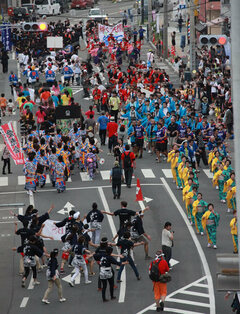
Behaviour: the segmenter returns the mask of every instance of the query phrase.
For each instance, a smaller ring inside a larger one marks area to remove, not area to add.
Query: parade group
[[[117,160],[124,153],[126,145],[130,145],[137,160],[147,154],[151,155],[151,162],[157,162],[160,168],[166,162],[170,162],[173,179],[178,190],[182,190],[183,198],[190,223],[196,227],[196,232],[203,235],[206,230],[208,247],[217,248],[217,229],[220,217],[213,204],[205,201],[198,183],[198,174],[201,170],[201,160],[213,175],[212,185],[218,189],[220,202],[226,203],[226,211],[234,215],[230,223],[231,232],[234,246],[234,253],[238,253],[236,206],[236,193],[235,176],[228,147],[233,135],[233,117],[231,98],[231,87],[228,57],[218,47],[209,49],[205,47],[199,52],[198,70],[190,81],[186,81],[176,89],[171,82],[167,73],[156,65],[157,60],[150,48],[145,57],[141,50],[144,41],[142,28],[133,33],[125,32],[123,41],[119,44],[110,33],[107,43],[99,42],[97,28],[94,22],[89,22],[86,29],[87,47],[83,48],[74,44],[83,36],[82,23],[73,26],[67,23],[51,23],[49,33],[64,30],[65,43],[72,47],[67,50],[53,51],[38,43],[42,42],[41,35],[29,41],[25,32],[24,47],[19,40],[15,42],[24,85],[13,71],[9,77],[9,81],[17,109],[13,108],[11,102],[0,101],[2,111],[5,115],[19,109],[22,142],[26,160],[23,170],[26,178],[25,188],[30,195],[36,192],[37,187],[44,188],[48,173],[52,184],[59,193],[66,191],[66,182],[76,166],[88,174],[91,181],[97,176],[99,164],[104,155],[103,146],[108,143],[108,155]],[[86,231],[89,227],[81,222],[80,213],[72,212],[58,227],[66,224],[61,270],[68,259],[75,269],[71,285],[81,269],[84,273],[86,283],[90,283],[85,258],[90,266],[90,273],[93,274],[93,257],[111,273],[111,263],[119,265],[121,270],[128,261],[121,256],[122,264],[114,259],[107,239],[92,240]],[[23,276],[22,284],[24,288],[29,271],[29,267],[33,267],[35,284],[37,284],[35,255],[42,257],[46,249],[40,237],[45,220],[49,218],[52,207],[46,215],[38,216],[37,210],[30,206],[24,216],[17,216],[24,226],[25,234],[15,230],[22,237],[22,244],[18,251],[22,253],[24,263],[29,265]],[[55,111],[58,106],[75,106],[80,107],[81,114],[67,131],[60,128],[56,122]],[[92,230],[98,229],[104,217],[94,204],[92,212],[87,219]],[[79,86],[83,88],[83,97],[88,98],[90,107],[86,109],[74,99],[72,86]],[[119,246],[129,251],[134,245],[130,240],[131,233],[125,224]],[[48,274],[50,278],[56,276],[58,250],[51,252],[52,263]],[[115,298],[113,294],[113,283],[110,275],[99,273],[104,285],[103,301],[106,300],[106,279],[110,279],[111,297]],[[84,61],[78,56],[80,50],[88,50],[88,59]],[[86,243],[98,248],[96,254],[91,254]],[[48,288],[42,302],[49,303],[48,294],[52,287]],[[60,301],[65,301],[62,295],[61,285],[58,281]],[[136,276],[140,280],[135,264],[131,264]],[[30,91],[34,89],[34,98]],[[145,244],[139,241],[135,245]]]

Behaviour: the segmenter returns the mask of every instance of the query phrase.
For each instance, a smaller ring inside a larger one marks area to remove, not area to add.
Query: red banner
[[[8,123],[3,125],[0,128],[1,133],[4,139],[4,141],[16,165],[24,164],[25,163],[24,156],[21,150],[20,144],[18,140],[17,136],[14,130],[11,122]]]

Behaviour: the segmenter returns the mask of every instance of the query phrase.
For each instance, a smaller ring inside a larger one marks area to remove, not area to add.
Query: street
[[[127,208],[137,211],[149,205],[151,209],[144,214],[143,223],[145,230],[152,238],[149,242],[149,256],[154,257],[157,250],[161,249],[161,233],[166,221],[171,221],[174,232],[174,243],[171,275],[173,280],[168,284],[168,295],[166,299],[164,311],[171,313],[194,314],[217,313],[221,314],[230,313],[231,300],[224,301],[224,293],[217,292],[216,285],[216,253],[229,253],[233,252],[229,223],[232,218],[232,214],[226,212],[226,206],[219,201],[218,193],[212,185],[212,175],[206,166],[201,166],[199,176],[200,191],[207,203],[213,203],[221,217],[217,235],[218,249],[207,248],[207,238],[196,234],[194,227],[190,225],[182,199],[182,192],[177,189],[172,177],[170,166],[165,160],[156,164],[155,157],[144,151],[143,158],[137,160],[131,190],[122,184],[122,194],[120,199],[113,199],[112,188],[110,181],[110,170],[113,166],[114,156],[107,156],[107,146],[103,146],[99,157],[105,159],[105,163],[99,166],[97,174],[93,181],[76,167],[66,184],[66,192],[58,194],[52,186],[48,175],[45,188],[38,188],[36,193],[31,196],[24,191],[25,178],[22,165],[16,166],[11,159],[12,173],[5,176],[0,175],[0,243],[1,249],[0,274],[2,288],[0,296],[1,309],[0,313],[5,314],[34,313],[57,313],[80,314],[95,313],[121,313],[134,314],[151,313],[156,310],[153,295],[152,283],[148,274],[148,268],[151,261],[144,260],[144,251],[142,245],[134,249],[134,258],[142,280],[137,281],[128,264],[122,274],[122,282],[117,284],[115,291],[116,300],[106,303],[102,303],[101,292],[97,291],[98,267],[95,262],[94,269],[96,275],[88,278],[93,282],[88,285],[84,284],[83,276],[77,281],[74,288],[69,286],[69,276],[74,268],[65,267],[66,273],[61,275],[63,290],[63,294],[67,301],[62,304],[56,299],[57,293],[54,288],[50,298],[51,304],[47,305],[41,302],[47,284],[45,269],[38,273],[39,286],[33,286],[31,273],[27,281],[25,290],[21,286],[21,278],[19,274],[19,255],[11,249],[20,245],[20,237],[14,235],[14,224],[16,220],[10,213],[11,209],[17,214],[23,214],[27,206],[31,204],[38,209],[40,215],[45,213],[53,203],[55,207],[50,215],[50,220],[59,221],[66,217],[70,209],[79,210],[82,217],[90,211],[93,202],[97,203],[100,210],[112,212],[120,208],[120,201],[124,200],[128,202]],[[132,7],[132,2],[126,1],[114,3],[105,0],[98,3],[97,7],[103,8],[111,20],[121,20],[120,12]],[[118,217],[104,215],[102,226],[101,237],[106,237],[111,241],[119,227]],[[47,21],[55,21],[69,17],[71,24],[75,24],[81,19],[87,17],[88,10],[71,11],[63,16],[48,17]],[[83,111],[87,111],[93,100],[84,98],[82,89],[74,85],[73,90],[74,99],[81,104]],[[0,72],[0,92],[5,94],[8,99],[11,97],[7,74]],[[19,109],[11,116],[2,117],[2,124],[12,121],[18,136],[20,136],[19,119]],[[165,69],[173,79],[173,83],[179,83],[175,73],[164,63],[156,60],[158,67]],[[45,242],[48,252],[57,247],[60,251],[63,243],[46,239]],[[136,190],[137,178],[139,178],[143,195],[146,199],[141,202],[136,202]],[[17,62],[14,55],[10,54],[9,71],[17,69]],[[146,55],[151,46],[145,40],[141,55],[142,60],[146,60]],[[87,58],[87,51],[83,51],[80,56],[83,60]],[[3,140],[1,136],[0,143],[0,152],[3,147]],[[85,47],[85,43],[81,41],[81,47]],[[22,227],[19,220],[18,228]],[[95,249],[90,247],[91,252]],[[232,143],[230,149],[232,154]]]

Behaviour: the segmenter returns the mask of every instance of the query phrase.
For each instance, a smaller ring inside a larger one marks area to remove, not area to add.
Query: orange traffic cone
[[[137,179],[136,194],[136,201],[143,201],[143,197],[140,184],[140,180],[138,179]]]

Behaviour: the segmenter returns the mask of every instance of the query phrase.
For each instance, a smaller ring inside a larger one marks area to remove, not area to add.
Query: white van
[[[57,15],[61,13],[61,9],[60,4],[55,1],[57,0],[35,0],[35,4],[37,9],[37,13],[40,15]]]

